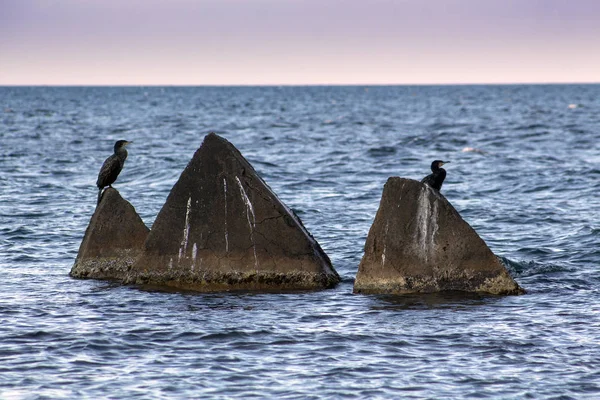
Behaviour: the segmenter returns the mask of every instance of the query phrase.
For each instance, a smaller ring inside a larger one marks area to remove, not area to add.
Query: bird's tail
[[[104,188],[99,188],[97,202],[97,206],[99,205],[102,198],[103,191],[102,189]]]

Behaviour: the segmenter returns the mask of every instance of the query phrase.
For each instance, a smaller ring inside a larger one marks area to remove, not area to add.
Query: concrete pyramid
[[[417,181],[392,176],[385,184],[379,209],[367,238],[364,255],[360,264],[354,287],[354,293],[398,293],[431,292],[453,290],[499,294],[519,294],[524,292],[508,273],[504,266],[472,228],[439,192]]]
[[[118,191],[112,188],[107,188],[104,193],[101,201],[95,211],[87,228],[74,265],[70,272],[71,277],[82,278],[111,279],[119,280],[123,279],[139,254],[148,235],[149,231],[131,204],[122,198]]]
[[[326,255],[295,214],[281,202],[248,162],[232,144],[212,132],[204,140],[172,189],[151,230],[141,256],[134,265],[127,281],[140,284],[163,285],[199,291],[238,290],[285,290],[327,288],[336,285],[340,279]]]

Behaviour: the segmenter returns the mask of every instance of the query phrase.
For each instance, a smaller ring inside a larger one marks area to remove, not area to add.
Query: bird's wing
[[[423,183],[427,184],[431,186],[434,182],[434,178],[433,174],[429,174],[431,175],[428,175],[421,180],[421,183]]]
[[[122,168],[119,158],[113,155],[106,159],[101,168],[98,176],[97,183],[97,187],[104,187],[109,185],[113,183],[116,179],[120,172]]]

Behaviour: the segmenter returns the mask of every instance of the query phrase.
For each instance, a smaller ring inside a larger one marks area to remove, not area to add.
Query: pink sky
[[[414,84],[489,83],[600,82],[600,0],[121,0],[0,0],[0,85],[13,84],[149,85],[156,84],[190,85],[315,84]]]

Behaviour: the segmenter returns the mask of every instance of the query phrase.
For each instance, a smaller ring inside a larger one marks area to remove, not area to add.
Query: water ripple
[[[356,398],[598,398],[600,394],[600,349],[597,332],[600,328],[600,227],[597,223],[600,150],[600,85],[558,86],[387,87],[141,88],[0,88],[0,271],[4,280],[0,306],[0,398],[285,398],[289,399]],[[335,290],[283,294],[202,294],[147,290],[104,282],[72,280],[67,276],[95,206],[97,170],[117,139],[133,140],[128,161],[115,186],[136,208],[149,227],[178,177],[207,132],[216,131],[236,145],[284,202],[294,209],[331,258],[343,281]],[[529,294],[509,298],[456,292],[405,296],[353,296],[352,283],[386,178],[393,175],[421,179],[434,158],[451,159],[444,194],[490,246]]]

